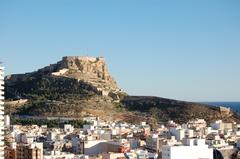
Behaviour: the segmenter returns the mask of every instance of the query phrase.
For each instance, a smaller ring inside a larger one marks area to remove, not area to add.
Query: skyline
[[[5,65],[6,74],[30,72],[59,61],[62,56],[80,55],[99,56],[105,56],[110,73],[116,80],[121,88],[131,95],[151,95],[189,101],[240,101],[240,68],[240,43],[240,20],[239,1],[204,1],[198,2],[180,1],[165,2],[153,1],[149,2],[143,1],[123,1],[114,3],[110,1],[93,2],[73,1],[69,2],[65,1],[46,1],[36,2],[26,1],[22,2],[14,1],[14,3],[0,1],[0,48],[1,60]]]

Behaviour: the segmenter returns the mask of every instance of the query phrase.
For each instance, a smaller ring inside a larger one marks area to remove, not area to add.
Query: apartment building
[[[3,142],[4,138],[4,68],[5,67],[1,66],[1,62],[0,64],[0,159],[4,159],[4,140]]]

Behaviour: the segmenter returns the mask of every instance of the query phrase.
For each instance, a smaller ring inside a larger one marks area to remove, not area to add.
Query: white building
[[[24,134],[26,133],[22,134],[21,135],[21,142],[26,144],[30,144],[34,143],[34,137],[28,134]]]
[[[4,159],[4,140],[3,142],[4,138],[4,105],[3,107],[4,103],[3,101],[4,99],[4,67],[1,66],[1,62],[0,64],[0,159]]]
[[[205,145],[205,140],[203,139],[187,139],[182,142],[185,144],[181,145],[175,146],[164,145],[162,149],[162,159],[201,159],[213,159],[213,149],[209,149],[207,145]]]
[[[206,144],[210,147],[220,149],[229,148],[233,148],[233,146],[230,146],[225,140],[220,138],[221,137],[217,135],[214,137],[215,138],[211,140],[209,139],[206,140]]]
[[[184,129],[180,127],[176,127],[178,128],[170,128],[170,131],[171,135],[175,136],[176,140],[178,140],[178,141],[183,139],[184,138],[193,138],[194,136],[194,131],[191,129]]]
[[[83,130],[86,131],[91,131],[95,129],[93,125],[86,124],[84,125],[83,126]]]
[[[74,131],[74,127],[70,124],[64,124],[64,132],[67,133],[72,133]]]
[[[49,151],[51,152],[46,152],[44,155],[44,159],[57,159],[61,158],[70,159],[81,159],[79,158],[84,159],[84,157],[80,157],[79,155],[79,157],[74,155],[75,154],[69,153],[67,153],[59,151]]]
[[[195,119],[191,120],[187,123],[190,129],[191,128],[195,128],[197,130],[201,129],[206,127],[207,125],[206,121],[203,119]]]
[[[49,132],[47,136],[47,140],[50,141],[55,141],[57,137],[57,132]]]
[[[9,115],[5,115],[4,118],[4,122],[6,127],[9,127],[10,125],[10,116]]]

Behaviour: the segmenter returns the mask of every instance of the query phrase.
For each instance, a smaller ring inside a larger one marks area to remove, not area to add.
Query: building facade
[[[187,159],[213,159],[213,149],[208,148],[207,144],[206,146],[205,144],[205,140],[203,139],[186,139],[183,143],[183,145],[172,145],[174,146],[168,145],[164,145],[162,149],[162,159],[180,159],[178,158]]]
[[[18,144],[16,148],[16,159],[42,159],[42,150],[36,146],[34,145],[22,144]]]
[[[10,147],[6,147],[5,150],[5,154],[4,152],[5,158],[6,159],[16,159],[16,149]]]
[[[0,159],[4,159],[4,68],[5,67],[1,66],[1,62],[0,65]]]

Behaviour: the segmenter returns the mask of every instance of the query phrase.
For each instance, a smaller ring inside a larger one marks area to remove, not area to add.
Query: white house
[[[175,146],[164,145],[162,149],[162,159],[213,159],[213,149],[208,148],[207,144],[206,146],[205,144],[205,140],[203,139],[186,139],[185,141],[184,139],[183,145]]]

